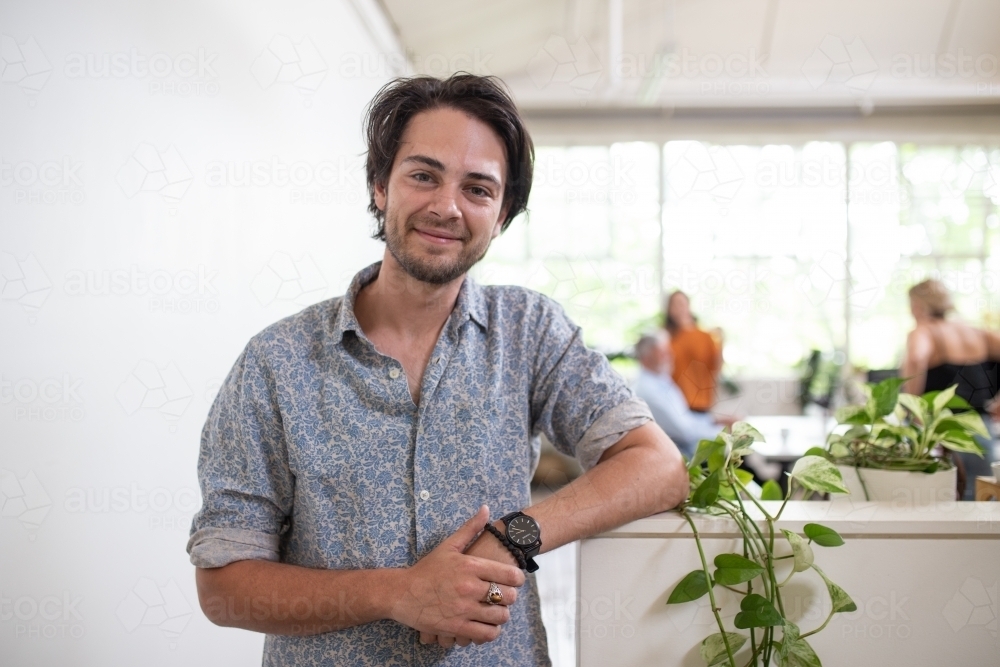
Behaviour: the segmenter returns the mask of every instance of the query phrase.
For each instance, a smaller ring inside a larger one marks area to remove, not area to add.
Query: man
[[[690,410],[683,395],[671,377],[673,371],[672,352],[668,336],[662,331],[655,334],[643,335],[636,345],[635,352],[641,367],[635,386],[636,394],[647,403],[656,422],[690,460],[700,440],[713,440],[726,425],[715,420],[711,415]]]
[[[370,205],[386,248],[383,260],[357,273],[345,296],[312,306],[253,337],[220,390],[203,432],[199,471],[205,503],[193,522],[189,543],[202,609],[217,624],[265,632],[265,665],[549,665],[533,577],[534,555],[678,504],[688,492],[681,454],[602,356],[586,348],[559,305],[537,293],[511,286],[481,287],[465,275],[524,206],[530,189],[533,147],[513,103],[495,79],[458,74],[446,80],[419,78],[393,82],[377,94],[366,119]],[[539,504],[530,507],[529,483],[542,432],[589,471]]]

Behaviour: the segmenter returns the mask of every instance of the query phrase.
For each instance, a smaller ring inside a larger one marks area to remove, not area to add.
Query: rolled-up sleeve
[[[647,405],[634,394],[625,381],[611,366],[604,355],[587,347],[582,340],[582,330],[567,317],[561,306],[548,299],[543,300],[544,307],[537,323],[538,345],[531,396],[532,433],[542,432],[559,451],[577,458],[585,470],[596,465],[603,453],[631,430],[653,420]]]
[[[197,472],[204,504],[193,519],[187,550],[193,565],[204,568],[220,567],[239,560],[279,560],[280,537],[292,508],[294,482],[289,467],[274,377],[260,353],[256,338],[244,350],[220,389],[202,432]]]

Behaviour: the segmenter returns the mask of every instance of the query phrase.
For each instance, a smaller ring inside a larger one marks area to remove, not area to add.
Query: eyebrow
[[[411,162],[416,162],[440,171],[445,171],[445,165],[441,162],[431,157],[417,154],[408,156],[402,160],[402,163]],[[466,172],[464,176],[468,178],[490,182],[499,188],[501,185],[500,181],[493,175],[479,172]]]

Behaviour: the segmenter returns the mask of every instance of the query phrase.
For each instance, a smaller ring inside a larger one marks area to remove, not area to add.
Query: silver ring
[[[503,599],[503,595],[502,592],[496,583],[490,581],[490,584],[485,601],[492,605],[496,605],[502,603]]]

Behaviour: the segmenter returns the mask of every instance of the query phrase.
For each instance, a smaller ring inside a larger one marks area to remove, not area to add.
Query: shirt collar
[[[343,298],[342,304],[334,324],[334,338],[337,343],[342,342],[345,331],[352,331],[357,335],[363,334],[354,311],[355,300],[361,289],[378,277],[382,262],[378,261],[361,270],[356,274]],[[457,298],[452,314],[455,320],[455,326],[460,326],[470,319],[474,321],[483,329],[487,329],[486,301],[482,286],[466,275]]]

